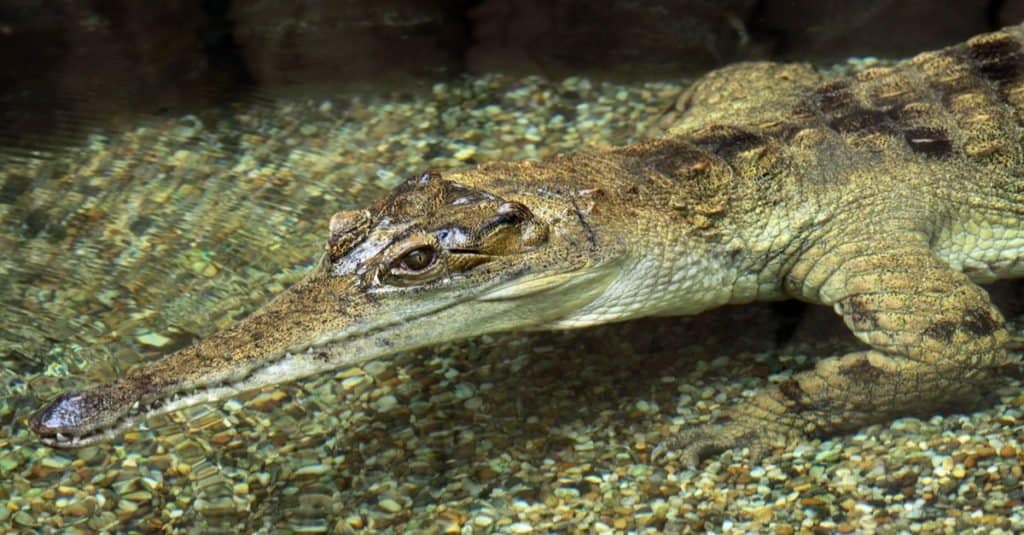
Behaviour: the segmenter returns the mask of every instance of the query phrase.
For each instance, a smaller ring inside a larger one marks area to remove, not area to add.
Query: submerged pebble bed
[[[781,347],[774,340],[785,322],[773,307],[761,305],[563,333],[504,334],[428,349],[152,419],[118,441],[68,452],[41,446],[23,425],[30,411],[62,390],[101,380],[227,325],[296,279],[318,253],[331,212],[365,203],[402,179],[428,168],[442,169],[496,159],[540,158],[560,152],[625,143],[636,138],[683,87],[672,83],[621,84],[493,77],[440,84],[421,94],[390,94],[301,101],[251,101],[217,113],[171,119],[117,134],[93,135],[87,142],[54,154],[18,153],[0,171],[0,247],[18,255],[3,255],[0,365],[0,527],[23,532],[169,531],[176,532],[610,533],[757,532],[777,533],[944,532],[1010,533],[1024,531],[1024,387],[1010,377],[976,413],[897,421],[826,441],[808,440],[751,467],[735,451],[714,457],[695,471],[668,460],[650,463],[651,448],[684,426],[714,418],[725,404],[849,346],[850,338],[827,310],[811,309]]]

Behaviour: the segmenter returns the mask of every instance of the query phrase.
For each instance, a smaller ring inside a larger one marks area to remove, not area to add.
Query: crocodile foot
[[[702,460],[714,454],[730,449],[745,450],[745,456],[750,464],[756,464],[776,450],[784,448],[793,441],[805,436],[792,427],[776,423],[770,423],[756,419],[733,416],[730,420],[719,423],[709,423],[685,429],[678,435],[659,444],[652,453],[652,460],[664,459],[671,450],[677,452],[679,461],[688,467],[697,467]]]

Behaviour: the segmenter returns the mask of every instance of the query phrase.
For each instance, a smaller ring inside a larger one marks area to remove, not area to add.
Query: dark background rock
[[[240,53],[258,85],[270,88],[314,85],[375,86],[448,77],[464,71],[462,57],[470,42],[471,28],[465,14],[474,2],[467,0],[387,0],[334,2],[317,0],[282,1],[276,0],[235,1],[231,5],[231,16]]]
[[[630,0],[394,0],[300,1],[182,0],[167,2],[137,2],[129,0],[59,0],[43,4],[30,0],[0,0],[0,59],[5,67],[0,75],[0,147],[34,147],[43,139],[73,139],[84,131],[111,126],[111,121],[143,115],[189,113],[251,95],[325,95],[355,88],[375,91],[414,87],[465,73],[541,74],[555,78],[579,74],[602,78],[661,78],[694,75],[721,64],[746,59],[831,62],[853,55],[903,56],[949,44],[1024,18],[1024,0],[861,0],[672,0],[652,1]]]
[[[1020,23],[1024,18],[1024,0],[1005,0],[1000,2],[994,2],[990,12],[995,14],[997,26],[1005,26]]]
[[[75,131],[78,126],[104,122],[126,113],[154,114],[199,102],[213,102],[230,95],[240,82],[246,82],[244,66],[227,64],[233,44],[221,42],[221,21],[200,2],[137,2],[130,0],[115,0],[99,2],[57,1],[44,4],[30,0],[2,0],[0,4],[0,79],[0,146],[18,146],[35,133]]]
[[[925,50],[939,48],[1003,25],[994,19],[994,10],[1008,8],[1007,4],[1024,4],[1020,1],[994,2],[983,0],[947,0],[940,2],[925,0],[880,0],[860,1],[838,0],[762,0],[750,22],[757,40],[774,46],[770,55],[773,59],[806,61],[836,61],[846,57],[867,55],[889,57],[907,56]],[[1020,22],[1019,18],[1004,24]]]
[[[473,30],[473,42],[466,55],[468,71],[479,73],[489,72],[536,73],[557,77],[579,74],[607,77],[676,75],[703,70],[741,56],[744,49],[743,26],[755,7],[756,0],[682,0],[655,2],[641,1],[596,2],[589,0],[485,0],[468,12]]]

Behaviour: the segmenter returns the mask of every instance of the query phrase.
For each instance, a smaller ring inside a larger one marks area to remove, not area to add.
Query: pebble
[[[126,499],[123,499],[118,502],[118,510],[123,513],[133,513],[138,510],[138,504],[130,500]]]
[[[307,465],[299,468],[293,472],[293,477],[298,477],[314,475],[321,475],[330,471],[330,466],[322,463],[318,463],[316,464]]]
[[[14,523],[21,526],[26,527],[34,527],[38,525],[37,520],[29,513],[25,511],[19,511],[13,515],[13,519]]]
[[[374,407],[377,411],[382,412],[387,412],[393,409],[398,405],[398,401],[396,397],[392,395],[388,394],[380,397],[374,403]]]
[[[352,390],[368,381],[365,375],[356,375],[358,376],[348,377],[342,380],[341,387],[345,390]]]
[[[470,159],[474,157],[476,153],[476,147],[463,147],[455,152],[453,156],[458,160],[465,161]]]
[[[136,341],[143,345],[160,348],[170,343],[171,339],[158,333],[152,332],[147,332],[147,333],[137,336]]]
[[[75,517],[84,517],[92,515],[95,511],[96,500],[76,500],[69,503],[61,509],[63,515]]]
[[[278,406],[284,400],[288,397],[287,393],[279,389],[265,391],[260,393],[246,404],[252,408],[260,411],[267,412]]]
[[[0,457],[0,473],[9,473],[21,463],[21,461],[10,454],[7,454]]]
[[[44,458],[40,461],[40,465],[47,468],[58,470],[62,469],[66,467],[71,464],[71,460],[63,457],[55,456],[50,455]]]
[[[124,499],[129,500],[140,503],[149,501],[153,495],[149,492],[145,490],[140,490],[128,493],[123,496]]]
[[[402,510],[402,505],[395,500],[390,498],[384,498],[379,501],[380,508],[388,512],[392,513],[396,513]]]
[[[157,472],[152,475],[153,476],[143,477],[140,480],[141,484],[147,489],[151,491],[155,491],[161,487],[163,482],[162,479],[162,473]]]
[[[388,368],[388,364],[381,360],[374,360],[369,362],[362,366],[363,370],[368,374],[372,376],[378,376],[382,375],[386,372]]]

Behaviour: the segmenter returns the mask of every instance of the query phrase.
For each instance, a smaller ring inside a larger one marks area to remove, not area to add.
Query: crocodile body
[[[809,66],[766,63],[739,64],[711,73],[686,92],[663,119],[659,137],[623,148],[559,156],[542,162],[495,162],[468,169],[411,178],[368,208],[334,215],[324,255],[308,276],[238,324],[103,386],[62,395],[31,418],[30,425],[47,445],[76,447],[110,437],[144,417],[413,348],[500,330],[572,328],[651,315],[691,314],[722,305],[764,300],[796,299],[831,306],[865,345],[863,350],[828,358],[730,409],[728,421],[689,428],[673,444],[690,464],[714,450],[746,446],[754,459],[793,438],[842,432],[903,415],[923,413],[976,394],[1004,366],[1012,365],[1004,320],[979,284],[1024,273],[1024,27],[1013,27],[888,67],[870,68],[847,78],[825,79]]]

